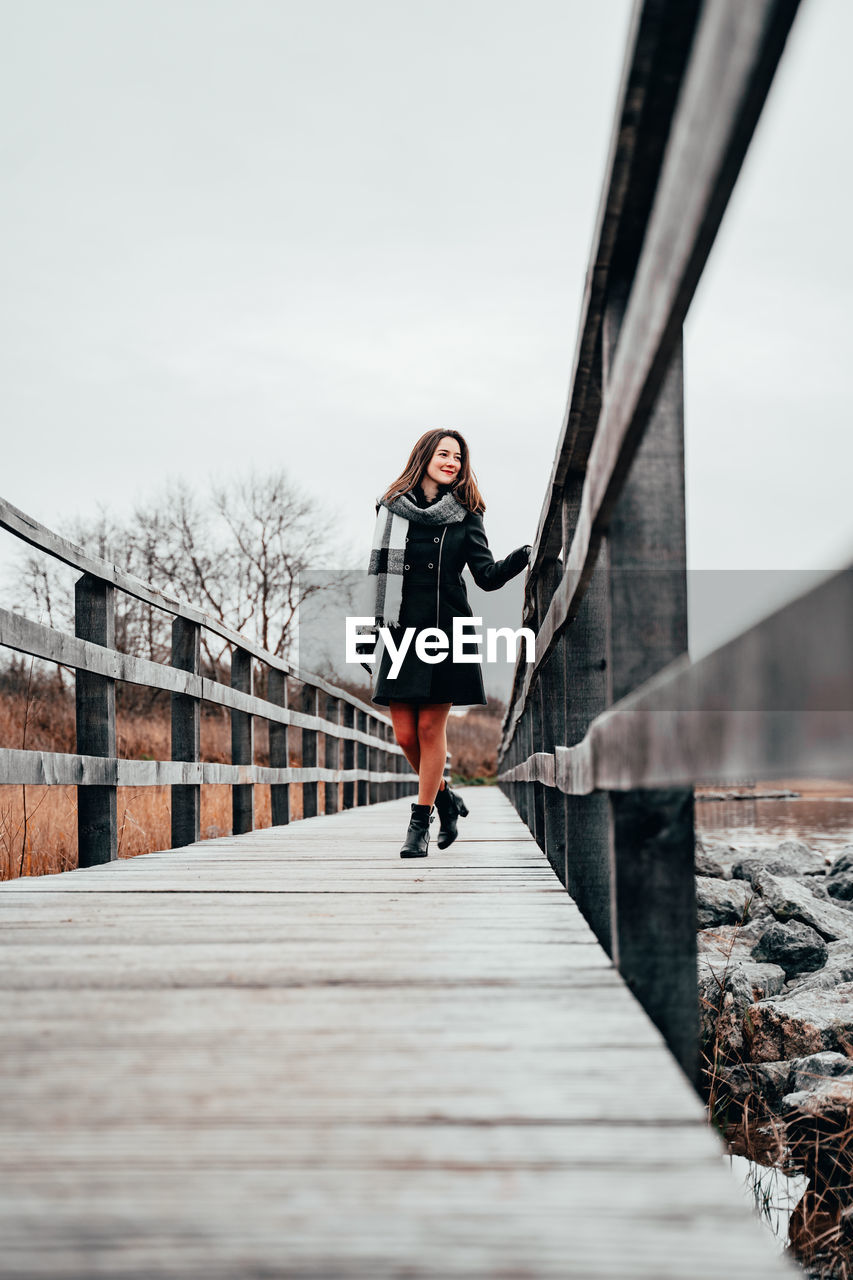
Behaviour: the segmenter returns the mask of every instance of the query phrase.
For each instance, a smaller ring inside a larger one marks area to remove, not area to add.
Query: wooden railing
[[[847,567],[695,664],[688,659],[683,430],[682,326],[768,91],[797,8],[796,0],[647,0],[635,9],[586,287],[567,409],[543,506],[526,591],[525,622],[536,630],[536,662],[517,666],[498,759],[499,781],[689,1076],[696,1079],[698,1032],[693,784],[744,777],[853,777],[853,569]]]
[[[83,868],[117,858],[116,788],[120,786],[171,786],[171,843],[176,848],[200,839],[200,789],[203,784],[231,785],[233,832],[242,834],[254,828],[254,786],[269,784],[273,826],[290,821],[290,787],[301,784],[303,817],[318,815],[321,784],[325,814],[415,793],[418,783],[394,737],[391,721],[366,702],[314,675],[295,668],[196,608],[176,600],[54,534],[0,498],[0,528],[83,573],[75,588],[75,636],[67,634],[0,608],[0,646],[71,668],[76,672],[76,754],[0,748],[0,784],[74,785],[78,787],[78,861]],[[117,758],[116,685],[120,680],[171,694],[171,761]],[[170,666],[115,650],[116,592],[122,592],[173,616]],[[200,714],[203,701],[229,709],[231,720],[231,765],[200,760]],[[231,646],[231,686],[201,675],[201,635],[205,630]],[[269,722],[269,768],[254,764],[254,718]],[[301,729],[301,765],[289,766],[288,729]],[[254,693],[255,663],[266,672],[267,698]],[[318,734],[325,735],[323,763],[318,762]],[[288,705],[293,683],[297,689],[297,706]]]

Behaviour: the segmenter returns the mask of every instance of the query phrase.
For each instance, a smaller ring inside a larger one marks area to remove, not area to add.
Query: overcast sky
[[[49,526],[105,503],[119,513],[168,478],[221,479],[250,466],[284,466],[317,500],[317,521],[335,521],[350,564],[370,547],[374,497],[398,474],[417,435],[438,424],[463,431],[487,501],[486,529],[497,556],[533,538],[562,416],[630,9],[628,0],[429,0],[267,0],[4,0],[2,14],[0,394],[2,398],[4,496]],[[850,0],[805,0],[745,170],[688,322],[686,335],[688,546],[690,568],[829,569],[853,559],[848,314],[851,292],[848,65],[853,19]],[[741,626],[735,609],[714,639]]]

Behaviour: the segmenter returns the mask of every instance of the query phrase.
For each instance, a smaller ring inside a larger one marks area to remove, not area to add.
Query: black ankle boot
[[[400,851],[400,857],[426,857],[428,853],[429,834],[429,823],[433,821],[432,806],[412,803],[411,808],[412,814],[403,846]]]
[[[462,798],[452,791],[449,787],[445,787],[437,792],[435,804],[440,820],[440,828],[437,839],[437,848],[443,849],[449,846],[458,837],[457,820],[459,816],[467,816],[468,810]]]

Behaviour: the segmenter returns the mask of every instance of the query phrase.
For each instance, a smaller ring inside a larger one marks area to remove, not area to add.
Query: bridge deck
[[[396,856],[410,802],[399,801],[58,876],[5,884],[0,891],[4,1086],[0,1095],[0,1276],[86,1277],[457,1276],[685,1277],[710,1279],[791,1275],[736,1188],[698,1101],[510,806],[497,789],[471,789],[463,835],[451,849],[413,862]]]

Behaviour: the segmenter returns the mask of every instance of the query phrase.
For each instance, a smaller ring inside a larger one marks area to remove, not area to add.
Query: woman
[[[376,576],[375,626],[387,626],[395,646],[399,646],[405,628],[440,628],[450,640],[455,616],[472,617],[462,573],[467,563],[478,587],[495,591],[528,566],[531,547],[527,544],[496,563],[489,549],[482,518],[485,506],[471,468],[467,444],[459,432],[437,429],[425,433],[414,446],[404,471],[376,503],[377,521],[369,573]],[[396,677],[390,676],[391,656],[380,638],[373,673],[373,703],[388,705],[396,739],[419,778],[419,793],[400,855],[406,857],[427,856],[433,803],[441,817],[437,846],[445,849],[457,836],[457,817],[468,812],[461,798],[450,790],[443,778],[446,749],[446,724],[451,705],[484,705],[486,701],[480,664],[453,662],[450,652],[439,662],[427,663],[417,656],[413,636]]]

